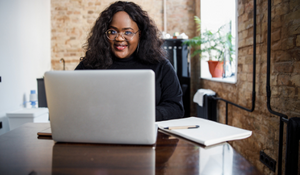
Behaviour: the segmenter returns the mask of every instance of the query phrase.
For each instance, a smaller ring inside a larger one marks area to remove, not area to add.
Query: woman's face
[[[112,52],[113,52],[116,57],[123,59],[123,58],[127,58],[133,54],[137,47],[139,42],[139,29],[137,25],[130,17],[125,11],[120,11],[115,14],[109,27],[109,32],[116,36],[113,40],[109,40]],[[128,35],[132,35],[133,34],[132,38],[130,39],[126,39],[126,37],[129,38]],[[115,34],[118,33],[118,35]],[[119,34],[122,33],[121,35]]]

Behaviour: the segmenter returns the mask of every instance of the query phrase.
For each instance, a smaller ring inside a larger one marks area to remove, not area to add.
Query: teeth
[[[115,45],[116,48],[120,50],[122,50],[126,48],[128,46],[124,45]]]

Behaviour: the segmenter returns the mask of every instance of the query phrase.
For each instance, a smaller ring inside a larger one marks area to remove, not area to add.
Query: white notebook
[[[161,130],[180,136],[192,141],[199,143],[203,145],[208,146],[228,141],[244,139],[250,137],[252,133],[252,131],[247,130],[227,125],[216,122],[210,120],[194,117],[188,117],[190,118],[176,119],[166,121],[156,122],[156,123]],[[165,129],[166,127],[181,126],[189,126],[192,125],[198,125],[199,127],[198,128],[190,129],[175,129],[173,130]]]

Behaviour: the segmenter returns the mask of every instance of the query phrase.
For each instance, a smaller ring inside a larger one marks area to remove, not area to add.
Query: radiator
[[[201,118],[208,119],[213,121],[217,121],[217,100],[214,100],[211,95],[204,95],[203,98],[203,105],[202,107],[197,104],[197,116]]]
[[[299,174],[298,165],[299,148],[300,132],[300,118],[298,117],[294,117],[289,119],[287,127],[287,137],[286,146],[287,144],[286,151],[286,155],[285,174],[288,175],[295,175]]]

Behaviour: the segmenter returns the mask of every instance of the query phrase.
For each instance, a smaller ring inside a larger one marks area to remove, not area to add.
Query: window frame
[[[202,73],[201,72],[203,68],[202,67],[202,66],[206,66],[201,63],[203,60],[200,58],[200,79],[208,80],[218,82],[222,82],[226,83],[235,84],[237,83],[238,65],[238,0],[235,0],[235,23],[233,27],[235,28],[235,35],[234,39],[235,51],[235,60],[234,64],[235,70],[235,75],[231,77],[227,77],[223,78],[224,77],[219,78],[207,77],[202,77]],[[200,0],[200,5],[202,9],[202,7],[201,0]],[[202,18],[202,13],[200,16],[201,20]],[[200,12],[201,14],[201,10],[200,8]],[[207,68],[206,68],[207,70],[209,69]]]

